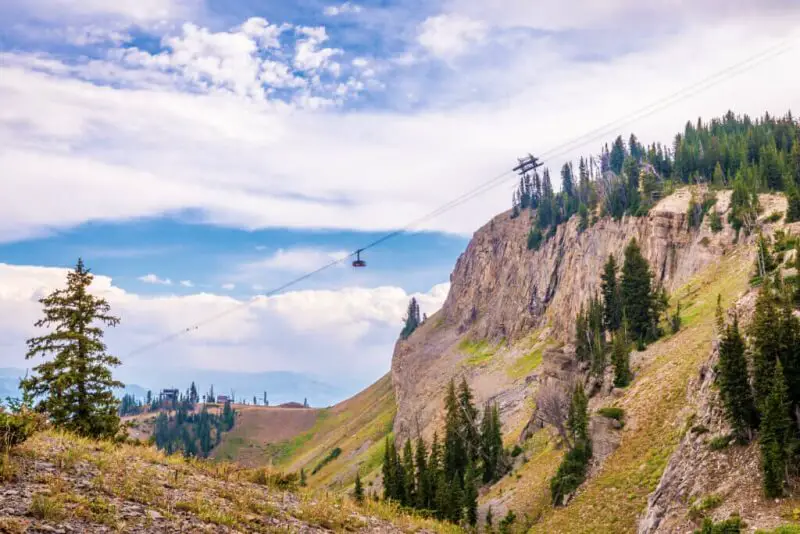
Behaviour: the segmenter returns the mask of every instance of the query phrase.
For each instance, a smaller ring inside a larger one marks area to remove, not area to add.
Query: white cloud
[[[221,288],[227,291],[230,291],[235,289],[235,284],[231,283],[226,283],[221,285]]]
[[[271,270],[294,272],[304,272],[311,271],[335,261],[341,260],[349,256],[350,252],[341,250],[337,251],[329,251],[313,248],[306,248],[301,247],[289,249],[279,249],[273,254],[262,260],[248,263],[240,267],[240,272],[254,275],[260,271]]]
[[[184,287],[190,288],[194,287],[194,285],[192,281],[188,280],[182,280],[181,282],[180,280],[180,285]]]
[[[323,11],[325,15],[330,16],[336,16],[344,14],[356,14],[362,12],[362,6],[347,1],[339,5],[334,5],[326,6]]]
[[[151,273],[140,277],[137,279],[148,284],[163,285],[168,285],[166,286],[172,285],[172,281],[169,279],[162,279],[154,274]]]
[[[348,288],[336,291],[296,291],[272,297],[258,297],[250,302],[204,293],[147,297],[122,290],[108,277],[96,274],[91,291],[108,299],[114,313],[122,317],[121,325],[107,333],[109,350],[122,358],[124,367],[137,367],[146,378],[155,364],[177,368],[258,372],[270,370],[287,370],[316,373],[332,383],[342,384],[341,368],[353,369],[353,379],[363,386],[386,372],[410,295],[398,287]],[[0,367],[36,365],[23,359],[25,339],[40,332],[32,326],[42,312],[37,299],[64,285],[67,269],[0,264],[0,336],[13,348],[0,354]],[[424,312],[430,314],[442,305],[449,284],[442,284],[423,294],[415,294]],[[142,352],[131,354],[134,350],[197,323],[202,326],[170,342]],[[213,322],[203,322],[210,317],[218,317]]]
[[[301,71],[316,71],[326,67],[331,62],[331,58],[342,53],[342,50],[331,48],[321,48],[322,43],[329,39],[325,27],[321,26],[317,27],[298,27],[297,32],[299,37],[296,46],[296,50],[294,60],[294,66]]]
[[[482,42],[486,35],[487,29],[483,22],[457,14],[443,14],[430,17],[421,24],[417,41],[430,52],[436,56],[447,58],[453,58],[465,53],[470,45]]]
[[[147,84],[124,88],[68,78],[73,67],[52,58],[5,53],[0,78],[0,166],[0,240],[18,239],[95,220],[120,220],[193,210],[202,214],[206,222],[245,228],[279,227],[384,230],[399,228],[510,166],[520,154],[543,151],[618,118],[789,37],[800,22],[795,8],[778,17],[751,18],[687,27],[686,32],[613,58],[593,62],[564,56],[550,39],[535,39],[488,64],[466,65],[445,86],[433,85],[425,76],[393,79],[389,90],[440,99],[443,110],[434,105],[414,111],[333,110],[306,94],[302,101],[324,108],[317,112],[239,97],[230,92],[182,93],[156,78],[147,78]],[[800,72],[787,66],[800,63],[797,46],[784,55],[672,107],[614,131],[548,163],[556,169],[565,157],[597,150],[600,142],[634,130],[641,140],[668,142],[689,117],[722,115],[729,107],[739,113],[783,113],[797,102],[795,87],[800,83]],[[423,228],[468,234],[510,203],[510,191],[503,187],[426,223]],[[318,40],[327,33],[309,28],[302,35]]]
[[[41,19],[58,22],[66,20],[124,20],[133,23],[155,23],[189,16],[198,11],[203,4],[202,0],[116,0],[112,1],[104,0],[9,0],[5,7],[20,9]]]

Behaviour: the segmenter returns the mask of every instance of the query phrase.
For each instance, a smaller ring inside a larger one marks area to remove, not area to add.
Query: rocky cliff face
[[[618,222],[605,217],[583,232],[579,232],[577,217],[560,226],[555,234],[537,251],[527,250],[527,235],[532,222],[528,211],[513,220],[508,212],[496,217],[478,231],[458,261],[451,277],[451,289],[442,310],[430,319],[407,341],[398,342],[393,359],[391,374],[399,407],[394,427],[396,435],[402,438],[420,429],[427,437],[440,410],[443,387],[452,376],[465,376],[475,391],[478,403],[490,399],[498,400],[507,430],[525,424],[526,400],[531,397],[538,374],[535,370],[523,376],[507,371],[529,356],[531,347],[550,355],[546,348],[570,343],[575,318],[583,302],[600,289],[600,274],[610,253],[621,261],[624,248],[631,238],[637,238],[657,281],[670,291],[721,256],[733,243],[735,236],[730,226],[715,235],[710,232],[707,219],[698,230],[687,229],[686,218],[691,192],[684,189],[662,200],[645,218],[626,217]],[[497,345],[478,356],[464,340],[486,340]],[[724,213],[729,203],[730,193],[720,193],[716,208]]]

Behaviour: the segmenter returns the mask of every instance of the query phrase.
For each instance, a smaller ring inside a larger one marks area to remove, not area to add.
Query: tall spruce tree
[[[779,357],[781,350],[781,343],[780,338],[776,333],[776,326],[779,322],[779,318],[774,297],[770,284],[766,281],[761,288],[756,302],[754,315],[750,328],[750,333],[752,341],[753,357],[753,385],[756,404],[761,405],[769,394],[773,380],[775,364]]]
[[[404,444],[403,455],[404,489],[404,497],[403,502],[407,505],[413,506],[416,502],[416,494],[417,492],[415,476],[415,468],[413,458],[413,452],[411,442],[408,438]]]
[[[625,250],[625,257],[620,284],[620,290],[623,314],[629,322],[631,337],[641,343],[646,340],[648,335],[652,330],[652,324],[654,320],[653,308],[655,303],[652,287],[652,276],[648,262],[643,256],[635,238],[632,238]]]
[[[773,378],[770,391],[764,402],[759,439],[764,489],[767,497],[772,498],[782,496],[784,490],[791,423],[789,416],[789,402],[787,388],[781,363],[777,362],[775,366]]]
[[[472,462],[469,462],[465,471],[464,482],[464,487],[462,504],[462,508],[464,512],[464,519],[466,523],[473,527],[477,524],[478,516],[478,494],[475,470]]]
[[[456,393],[455,382],[451,379],[449,383],[445,400],[445,427],[443,468],[446,481],[450,481],[460,473],[462,468],[466,463],[466,453],[460,433],[461,416],[459,406],[459,400]]]
[[[410,302],[405,319],[404,318],[405,323],[400,335],[403,340],[408,339],[411,335],[421,323],[420,312],[419,306],[416,300],[413,296]]]
[[[717,369],[717,382],[722,400],[725,407],[726,417],[731,425],[739,441],[749,440],[751,436],[751,430],[757,427],[758,417],[749,381],[744,341],[739,331],[738,318],[734,317],[733,323],[725,328],[719,344],[719,361]]]
[[[354,500],[360,504],[364,502],[364,494],[363,487],[361,481],[359,472],[357,470],[356,474],[354,486]]]
[[[603,300],[604,325],[609,332],[613,332],[617,330],[621,327],[623,313],[621,297],[617,276],[617,265],[613,255],[609,255],[608,259],[604,266],[603,272],[601,276],[601,288]]]
[[[465,470],[466,462],[477,462],[480,449],[480,440],[478,426],[478,414],[473,401],[473,396],[465,377],[462,376],[458,391],[459,415],[459,435],[463,445],[466,461],[461,467],[458,474],[463,477]]]
[[[625,160],[626,154],[625,144],[621,136],[618,136],[614,142],[610,154],[609,163],[611,171],[618,175],[622,172],[623,164]]]
[[[74,270],[67,274],[67,287],[53,292],[39,301],[43,306],[44,317],[35,323],[35,327],[53,327],[52,331],[45,335],[28,339],[26,360],[40,356],[51,359],[33,368],[33,375],[20,381],[20,388],[27,399],[37,399],[36,409],[46,413],[55,425],[85,436],[111,439],[119,430],[118,400],[113,395],[113,389],[123,387],[122,383],[113,379],[111,369],[121,364],[118,358],[107,353],[101,325],[114,328],[119,322],[119,318],[112,315],[107,301],[88,292],[94,277],[79,258]]]
[[[393,441],[388,436],[385,438],[384,451],[384,457],[382,469],[383,480],[384,500],[395,500],[397,496],[397,488],[396,471],[394,463],[396,459],[395,446]]]
[[[613,334],[612,347],[612,361],[614,368],[614,386],[622,388],[628,385],[631,381],[630,360],[630,343],[627,337],[625,328],[621,328]]]
[[[416,507],[420,509],[431,509],[433,496],[432,491],[432,483],[428,466],[428,458],[425,443],[421,436],[418,436],[416,444],[415,456],[416,478]]]
[[[498,407],[496,403],[491,403],[487,402],[485,406],[481,424],[481,436],[483,467],[482,479],[484,483],[489,483],[497,479],[502,475],[503,461],[503,452],[502,433]]]

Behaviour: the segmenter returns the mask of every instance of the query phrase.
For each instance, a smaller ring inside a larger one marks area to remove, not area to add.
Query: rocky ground
[[[91,441],[55,432],[45,432],[36,435],[12,451],[0,464],[0,533],[43,532],[64,533],[125,532],[150,533],[205,532],[303,532],[358,531],[364,532],[445,531],[446,527],[401,513],[382,504],[369,502],[359,507],[349,498],[288,491],[281,488],[287,481],[277,473],[261,470],[248,470],[225,463],[187,461],[177,456],[168,457],[152,448]]]

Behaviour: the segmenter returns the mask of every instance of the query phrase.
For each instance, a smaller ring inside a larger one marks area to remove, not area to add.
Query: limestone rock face
[[[490,399],[499,400],[504,424],[523,427],[531,416],[526,404],[539,381],[538,371],[526,376],[514,376],[506,370],[525,355],[520,347],[532,336],[546,338],[556,346],[568,344],[573,334],[575,317],[583,303],[600,290],[600,276],[609,255],[613,253],[621,267],[625,247],[632,238],[636,238],[651,266],[655,281],[670,291],[679,286],[704,267],[715,261],[731,247],[735,238],[734,231],[726,224],[722,232],[714,234],[710,231],[707,217],[699,229],[688,229],[686,221],[691,192],[686,188],[660,201],[646,217],[603,218],[584,231],[579,233],[577,216],[559,226],[554,236],[544,242],[538,251],[527,250],[527,240],[532,214],[528,211],[512,219],[509,211],[497,216],[475,233],[465,252],[459,258],[451,277],[451,288],[443,308],[416,331],[408,340],[398,342],[392,361],[392,378],[398,404],[394,430],[397,437],[403,439],[420,431],[429,438],[441,408],[444,385],[453,377],[465,377],[474,391],[479,404]],[[486,340],[497,345],[497,353],[484,362],[458,347],[463,340]],[[723,214],[728,208],[730,192],[719,193],[716,209]],[[543,369],[549,368],[548,360],[557,355],[558,351],[545,351]]]

